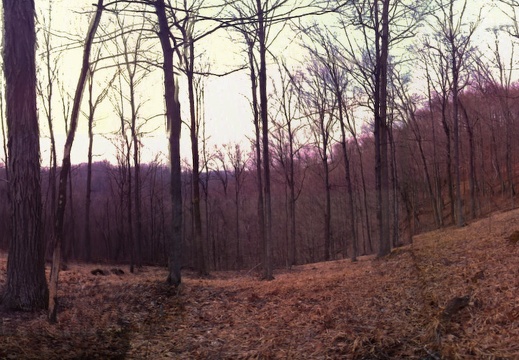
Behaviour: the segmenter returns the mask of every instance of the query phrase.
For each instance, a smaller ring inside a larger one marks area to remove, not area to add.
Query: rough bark
[[[42,214],[39,143],[39,132],[36,101],[36,77],[35,54],[36,43],[34,2],[30,0],[3,0],[4,29],[3,64],[6,88],[6,107],[8,138],[9,191],[11,203],[12,236],[10,240],[7,270],[7,282],[3,299],[5,308],[31,311],[46,308],[48,304],[48,290],[45,275],[44,248],[42,229]]]

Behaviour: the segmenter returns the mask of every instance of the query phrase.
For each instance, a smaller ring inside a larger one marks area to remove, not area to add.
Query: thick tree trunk
[[[42,228],[42,212],[39,144],[39,132],[36,101],[36,78],[35,51],[36,43],[34,2],[30,0],[3,0],[4,30],[3,63],[6,87],[6,108],[8,135],[9,186],[12,214],[12,229],[7,268],[7,282],[3,299],[5,308],[30,311],[46,308],[48,304],[48,290],[45,276],[44,247]]]

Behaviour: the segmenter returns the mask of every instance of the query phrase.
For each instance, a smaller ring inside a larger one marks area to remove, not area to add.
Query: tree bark
[[[181,118],[180,104],[178,98],[178,88],[173,69],[173,49],[169,37],[169,25],[166,14],[166,9],[164,0],[157,0],[154,4],[159,26],[158,36],[161,44],[163,55],[164,89],[165,93],[166,113],[167,123],[169,134],[169,151],[171,178],[170,181],[170,189],[172,204],[172,232],[168,251],[169,255],[168,266],[169,272],[167,282],[171,285],[178,287],[181,283],[181,264],[182,226],[182,188],[180,152]]]
[[[42,228],[42,210],[40,168],[39,133],[36,99],[36,76],[35,53],[36,43],[34,2],[30,0],[3,0],[4,28],[3,66],[6,84],[6,108],[8,135],[9,189],[12,214],[12,234],[9,246],[6,289],[2,300],[5,308],[30,311],[46,308],[48,304],[48,290],[45,276],[44,247]]]

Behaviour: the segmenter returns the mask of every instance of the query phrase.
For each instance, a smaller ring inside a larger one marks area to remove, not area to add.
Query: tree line
[[[49,306],[54,319],[60,260],[128,262],[131,270],[146,263],[168,265],[168,283],[179,286],[182,266],[191,266],[203,275],[212,270],[261,268],[263,279],[272,279],[272,268],[370,254],[387,255],[392,248],[412,241],[412,236],[422,231],[465,222],[502,206],[514,206],[516,174],[514,165],[516,116],[513,56],[501,50],[514,45],[514,26],[492,30],[495,41],[478,48],[475,38],[482,15],[464,0],[406,1],[232,1],[216,6],[207,2],[129,1],[98,2],[82,46],[83,54],[78,83],[69,101],[59,76],[59,52],[54,44],[50,8],[37,43],[45,49],[36,72],[34,8],[30,1],[4,2],[5,39],[4,64],[6,118],[2,121],[6,156],[0,189],[6,200],[0,210],[4,219],[0,242],[10,252],[3,304],[11,308],[31,309]],[[204,105],[206,78],[221,75],[204,63],[199,43],[224,31],[239,41],[245,54],[243,65],[227,72],[246,71],[250,81],[250,118],[255,130],[248,143],[209,146]],[[117,164],[93,161],[96,114],[109,101],[120,126],[112,137],[117,150]],[[141,163],[142,142],[152,118],[165,117],[169,143],[168,162]],[[164,112],[145,114],[145,82],[159,72],[163,76]],[[87,119],[89,136],[87,164],[71,165],[70,154],[80,116]],[[300,45],[303,58],[297,63],[274,52],[273,43],[285,33],[291,33]],[[40,170],[37,95],[40,99],[40,123],[45,119],[51,144],[49,165]],[[58,116],[63,117],[67,136],[61,165],[58,160],[54,133]],[[22,53],[11,23],[26,22],[26,47]],[[192,142],[189,160],[182,162],[180,139],[183,126]],[[49,294],[44,274],[45,258],[53,258]],[[29,79],[20,79],[20,68],[34,68]],[[518,5],[505,2],[502,9],[516,10]]]

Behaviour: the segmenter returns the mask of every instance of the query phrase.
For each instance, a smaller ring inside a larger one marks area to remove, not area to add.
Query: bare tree
[[[180,151],[181,117],[180,104],[178,98],[178,81],[174,72],[173,60],[174,48],[171,42],[170,24],[166,12],[168,8],[164,0],[158,0],[154,2],[155,13],[157,17],[158,27],[158,35],[161,45],[163,57],[163,65],[162,63],[165,98],[167,126],[169,133],[169,153],[171,172],[171,179],[170,186],[172,206],[172,226],[171,239],[168,251],[169,256],[168,265],[169,272],[167,282],[171,285],[178,287],[181,283],[181,265],[182,221],[182,185]]]
[[[407,3],[402,1],[378,0],[373,2],[365,0],[353,2],[347,7],[352,13],[345,13],[341,21],[346,39],[346,44],[342,48],[353,65],[352,74],[357,81],[365,90],[368,100],[368,105],[373,112],[374,122],[376,191],[377,197],[377,217],[379,221],[379,256],[387,255],[391,251],[390,230],[390,213],[389,200],[390,196],[389,161],[389,150],[388,145],[390,126],[388,119],[388,87],[390,58],[389,54],[390,50],[403,41],[414,36],[420,20],[424,13],[425,2],[418,0]],[[356,39],[349,33],[352,27],[360,31],[361,40]]]
[[[73,143],[78,123],[81,102],[89,69],[90,61],[89,61],[91,49],[95,36],[97,28],[100,22],[103,9],[103,0],[98,0],[96,12],[91,21],[90,27],[86,36],[81,69],[78,82],[76,89],[70,121],[70,127],[67,133],[67,137],[64,148],[64,152],[60,174],[58,197],[55,225],[53,237],[53,259],[51,271],[49,298],[49,320],[56,323],[57,317],[57,292],[60,266],[61,256],[61,249],[63,241],[63,230],[67,190],[67,181],[70,173],[71,163],[70,157]]]
[[[182,59],[183,70],[187,78],[190,122],[189,124],[191,144],[192,166],[192,197],[193,219],[194,242],[195,252],[195,266],[200,275],[207,275],[208,272],[204,254],[204,249],[202,237],[202,226],[200,204],[200,165],[199,142],[200,110],[196,103],[196,85],[197,79],[195,79],[196,72],[195,65],[195,39],[194,28],[197,21],[197,15],[203,5],[204,0],[192,2],[189,6],[184,1],[184,9],[185,16],[181,21],[175,16],[175,23],[182,36],[183,47],[180,55]]]
[[[305,79],[301,87],[301,94],[305,109],[305,114],[307,117],[315,139],[315,143],[323,168],[322,176],[325,196],[324,215],[324,260],[327,261],[331,259],[332,242],[331,225],[331,203],[330,160],[329,156],[336,120],[337,100],[333,95],[327,85],[330,81],[330,75],[321,63],[312,56],[310,62],[307,68]]]
[[[42,69],[44,80],[40,80],[38,90],[46,119],[49,132],[50,146],[48,181],[48,186],[46,202],[50,206],[44,206],[44,217],[47,209],[49,209],[48,219],[50,224],[54,224],[54,211],[56,207],[57,193],[57,180],[56,176],[57,170],[57,158],[53,119],[54,115],[54,109],[53,107],[55,84],[58,80],[58,64],[59,56],[53,54],[55,51],[53,43],[52,28],[53,23],[52,19],[53,5],[52,0],[49,5],[47,14],[41,14],[42,23],[43,47],[42,61],[44,65]],[[50,196],[50,202],[47,200]]]
[[[448,67],[450,74],[450,91],[452,98],[452,109],[453,129],[454,163],[456,179],[456,213],[457,225],[461,227],[465,224],[464,217],[461,190],[461,170],[460,155],[459,124],[459,104],[458,97],[461,90],[465,85],[466,79],[464,72],[467,68],[468,62],[470,58],[468,56],[471,49],[471,39],[480,22],[480,14],[475,21],[467,25],[464,23],[468,4],[467,0],[462,0],[458,9],[456,0],[436,0],[438,11],[431,14],[436,22],[432,25],[437,35],[438,39],[437,49],[439,49],[448,60]]]
[[[291,74],[284,62],[279,68],[279,75],[280,81],[279,90],[274,83],[274,100],[277,104],[279,113],[273,120],[275,127],[272,134],[273,139],[277,142],[277,160],[283,169],[285,180],[288,187],[288,223],[290,228],[287,249],[287,266],[290,267],[297,263],[296,226],[296,203],[302,189],[304,180],[304,174],[299,184],[296,184],[296,162],[299,151],[302,146],[296,143],[299,131],[304,127],[304,123],[300,119],[301,115],[299,110],[301,102],[299,100],[298,85],[300,80],[298,74]]]
[[[97,96],[94,95],[94,87],[95,83],[94,79],[99,61],[93,61],[89,67],[87,83],[88,101],[87,119],[88,123],[88,138],[87,161],[86,187],[85,204],[85,211],[84,232],[83,247],[85,251],[85,257],[87,261],[92,261],[91,230],[91,205],[92,201],[91,197],[92,191],[92,176],[93,154],[94,136],[95,114],[98,107],[106,97],[116,78],[116,72],[114,75],[108,82]],[[96,54],[96,60],[100,60],[101,54],[101,49],[99,49]]]
[[[433,209],[436,226],[439,227],[441,223],[440,218],[440,213],[438,208],[438,204],[434,190],[433,182],[429,167],[427,163],[426,154],[424,147],[424,140],[417,116],[417,102],[420,100],[409,94],[409,83],[400,77],[398,77],[394,80],[397,82],[395,88],[396,94],[400,102],[399,109],[402,113],[402,117],[406,124],[411,129],[419,151],[421,163],[427,185],[428,193]]]
[[[228,155],[227,155],[233,170],[234,184],[235,219],[236,243],[236,266],[238,270],[243,266],[243,255],[241,241],[241,235],[240,228],[241,220],[240,213],[241,209],[240,205],[241,197],[240,198],[241,193],[247,173],[246,168],[248,161],[239,144],[235,144],[227,147]]]
[[[356,218],[354,208],[353,189],[349,158],[347,146],[346,127],[346,121],[349,106],[347,97],[349,91],[351,94],[349,74],[349,65],[345,64],[340,54],[339,48],[330,34],[316,26],[310,29],[307,33],[311,40],[313,45],[307,47],[313,56],[328,73],[328,81],[325,85],[329,87],[337,102],[337,118],[339,122],[341,134],[341,139],[340,141],[344,164],[345,174],[345,180],[348,194],[347,205],[349,212],[349,226],[351,235],[352,255],[352,260],[355,262],[358,254],[356,223]],[[346,237],[343,243],[343,255],[346,256],[348,245]]]

